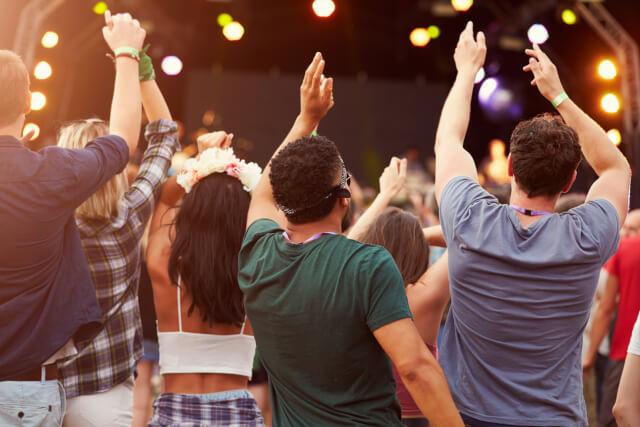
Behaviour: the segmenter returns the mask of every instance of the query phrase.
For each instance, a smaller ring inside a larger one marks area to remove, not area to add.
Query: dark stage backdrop
[[[423,159],[432,155],[436,128],[441,108],[449,88],[439,83],[398,82],[340,77],[334,81],[335,106],[320,125],[319,134],[327,136],[337,144],[348,167],[357,178],[377,186],[377,178],[392,155],[402,155],[409,146],[418,146]],[[288,131],[299,111],[299,87],[303,76],[274,73],[266,74],[201,70],[188,73],[187,92],[184,97],[184,116],[187,133],[203,128],[203,115],[208,110],[215,112],[215,120],[208,130],[224,130],[235,134],[236,151],[263,166]]]

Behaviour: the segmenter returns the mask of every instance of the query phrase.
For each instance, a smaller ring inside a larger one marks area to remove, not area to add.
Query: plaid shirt
[[[138,300],[138,282],[140,270],[140,243],[147,223],[153,211],[155,199],[167,174],[173,154],[179,147],[176,123],[161,119],[146,126],[145,137],[149,143],[136,178],[128,190],[119,201],[117,216],[108,219],[92,220],[76,218],[84,250],[92,275],[106,327],[89,343],[76,343],[82,351],[71,359],[58,362],[58,377],[64,386],[67,398],[108,390],[132,376],[137,362],[143,356],[142,329]]]

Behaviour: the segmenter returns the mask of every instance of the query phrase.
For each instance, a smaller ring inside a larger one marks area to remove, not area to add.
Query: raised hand
[[[141,28],[139,21],[132,18],[130,14],[126,13],[112,16],[110,11],[105,11],[105,25],[102,30],[104,38],[112,51],[120,47],[132,47],[138,50],[142,49],[143,44],[146,34],[145,30]]]
[[[541,49],[537,44],[533,44],[533,49],[526,49],[525,53],[530,56],[529,60],[529,64],[523,67],[523,71],[532,71],[534,78],[530,84],[537,86],[540,92],[547,100],[551,101],[556,97],[564,92],[564,90],[558,74],[557,68],[545,53]]]
[[[198,152],[201,153],[205,150],[209,148],[215,148],[215,147],[223,149],[229,148],[232,144],[233,134],[228,134],[223,131],[219,131],[215,132],[209,133],[199,136],[197,139]]]
[[[454,55],[454,59],[458,72],[469,72],[474,76],[483,65],[486,57],[486,42],[484,32],[478,32],[474,41],[473,24],[470,20],[460,35]]]
[[[333,78],[326,78],[323,74],[325,62],[320,53],[316,53],[312,62],[306,70],[302,84],[300,88],[301,104],[301,116],[307,121],[317,126],[320,121],[334,105],[333,92]]]
[[[380,187],[380,194],[389,198],[390,199],[394,197],[400,190],[403,186],[406,180],[407,164],[407,159],[400,159],[393,156],[389,164],[384,170],[379,179]]]

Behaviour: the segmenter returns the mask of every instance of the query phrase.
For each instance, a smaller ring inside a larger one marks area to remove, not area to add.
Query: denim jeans
[[[65,412],[66,404],[65,394],[62,384],[55,380],[50,381],[0,381],[0,426],[37,427],[47,427],[60,426]]]

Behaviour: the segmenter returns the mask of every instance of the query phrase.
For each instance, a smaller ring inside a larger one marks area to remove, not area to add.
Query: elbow
[[[629,416],[629,406],[626,402],[622,401],[618,398],[613,408],[612,412],[616,420],[617,424],[621,426],[628,425],[624,423],[628,420],[633,419]]]
[[[396,366],[399,374],[405,384],[412,384],[421,383],[432,389],[436,389],[435,383],[437,382],[436,378],[443,379],[445,378],[437,362],[434,358],[421,357]]]

